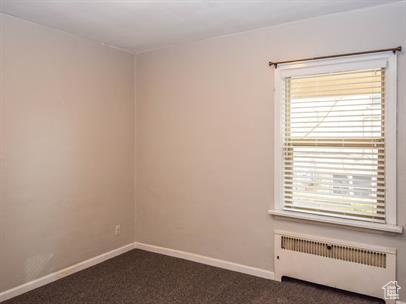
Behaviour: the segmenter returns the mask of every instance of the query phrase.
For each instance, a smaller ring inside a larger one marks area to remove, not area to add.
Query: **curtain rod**
[[[289,63],[306,61],[323,59],[340,57],[358,55],[374,53],[385,52],[391,51],[394,53],[399,52],[403,49],[401,48],[403,47],[399,46],[395,48],[382,49],[369,51],[359,52],[340,54],[332,55],[308,58],[293,60],[274,62],[269,62],[270,67],[274,66],[276,69],[278,64],[282,64]]]

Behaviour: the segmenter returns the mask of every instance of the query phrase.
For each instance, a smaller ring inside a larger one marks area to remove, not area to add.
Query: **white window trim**
[[[274,113],[275,131],[274,137],[275,143],[274,166],[274,209],[269,210],[268,214],[284,217],[357,227],[362,228],[400,233],[403,233],[403,227],[397,226],[396,199],[396,139],[397,133],[396,129],[397,109],[397,55],[392,52],[380,53],[382,54],[348,56],[350,57],[321,60],[289,64],[280,64],[275,70],[274,97]],[[282,167],[283,163],[282,146],[283,135],[282,132],[282,102],[281,93],[283,85],[283,78],[295,75],[307,75],[330,72],[340,72],[359,69],[377,68],[386,67],[386,78],[385,88],[386,96],[385,105],[386,109],[385,126],[385,159],[386,199],[385,203],[386,213],[386,224],[380,224],[313,214],[308,214],[292,211],[283,210],[283,178]]]

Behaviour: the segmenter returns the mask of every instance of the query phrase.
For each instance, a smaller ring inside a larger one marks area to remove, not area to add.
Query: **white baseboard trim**
[[[200,255],[192,253],[163,247],[142,243],[137,242],[134,244],[134,248],[161,254],[191,261],[212,266],[225,269],[259,277],[272,280],[274,279],[274,273],[270,271],[245,265],[235,263],[227,261]]]
[[[26,283],[11,289],[4,291],[0,293],[0,302],[7,300],[27,292],[55,281],[100,263],[124,253],[133,249],[134,249],[134,243],[131,243],[124,246],[100,255],[78,263],[58,271],[45,276]]]

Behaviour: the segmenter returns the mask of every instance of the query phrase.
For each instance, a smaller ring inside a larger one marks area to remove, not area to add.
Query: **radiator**
[[[283,276],[294,278],[375,297],[384,298],[384,293],[382,287],[388,283],[396,279],[396,249],[392,248],[379,247],[333,239],[322,238],[283,231],[275,231],[275,279],[280,281]]]

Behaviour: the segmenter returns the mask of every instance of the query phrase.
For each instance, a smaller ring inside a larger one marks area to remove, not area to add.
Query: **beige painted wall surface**
[[[269,60],[281,60],[400,46],[406,47],[406,2],[379,7],[321,17],[249,32],[212,39],[137,56],[137,185],[136,192],[137,207],[136,228],[138,241],[191,252],[266,269],[273,270],[273,229],[281,229],[398,248],[398,278],[401,286],[406,286],[406,235],[393,235],[351,230],[345,228],[275,219],[266,213],[273,204],[273,70],[266,65]],[[398,72],[399,94],[398,157],[398,223],[406,225],[406,54],[399,55]]]
[[[0,291],[2,291],[134,241],[134,202],[133,197],[134,169],[134,139],[133,56],[95,43],[8,16],[1,15],[1,58],[0,149]],[[114,224],[121,224],[121,233],[119,237],[114,236]]]

